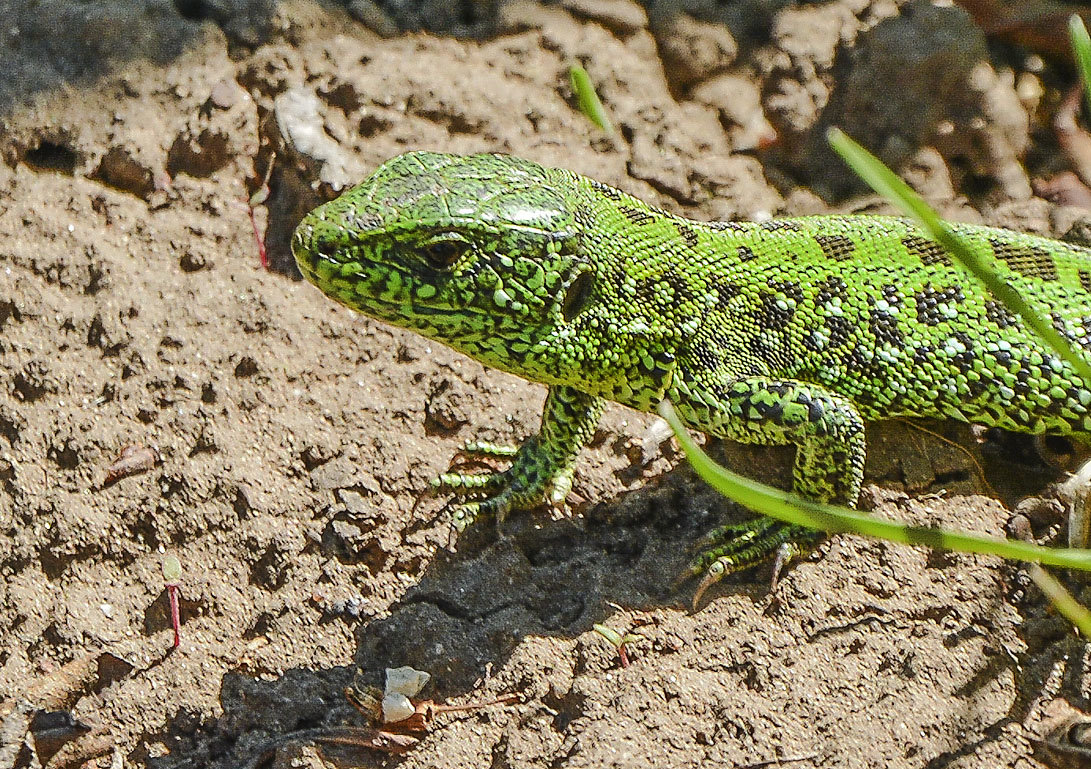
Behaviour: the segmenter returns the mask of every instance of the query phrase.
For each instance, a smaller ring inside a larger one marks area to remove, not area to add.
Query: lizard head
[[[292,250],[302,274],[331,297],[355,310],[441,341],[498,367],[525,374],[528,347],[553,337],[578,315],[590,298],[593,279],[591,267],[579,257],[574,198],[578,185],[570,172],[546,169],[530,161],[501,155],[463,156],[414,151],[387,161],[362,183],[309,213],[299,224],[292,239]]]

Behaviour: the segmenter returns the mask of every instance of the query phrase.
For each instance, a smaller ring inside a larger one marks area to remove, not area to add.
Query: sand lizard
[[[444,474],[437,483],[471,497],[454,511],[460,529],[479,517],[566,498],[577,455],[593,434],[606,400],[649,412],[666,397],[687,425],[715,436],[751,443],[795,445],[794,491],[813,499],[856,505],[863,477],[866,421],[900,417],[950,418],[1034,434],[1074,435],[1091,433],[1091,389],[936,244],[905,219],[876,216],[819,216],[752,222],[696,222],[653,207],[627,193],[579,175],[509,156],[411,152],[389,160],[363,182],[304,217],[291,244],[302,274],[332,298],[355,310],[438,340],[491,366],[549,386],[540,430],[517,450],[486,444],[470,445],[476,451],[511,457],[511,468],[493,474]],[[1002,276],[1050,315],[1056,328],[1082,349],[1091,350],[1091,249],[1001,229],[955,223],[955,232],[997,261]],[[766,520],[751,527],[723,527],[719,541],[694,566],[718,578],[814,534]]]

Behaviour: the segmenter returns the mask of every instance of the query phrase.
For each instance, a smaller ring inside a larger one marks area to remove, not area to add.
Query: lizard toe
[[[505,444],[497,444],[485,441],[471,441],[461,447],[460,452],[465,455],[483,457],[507,459],[513,458],[519,453],[519,447]]]
[[[432,479],[430,485],[434,491],[445,491],[457,494],[464,494],[476,492],[490,492],[502,489],[509,480],[507,472],[477,474],[469,473],[444,473]]]

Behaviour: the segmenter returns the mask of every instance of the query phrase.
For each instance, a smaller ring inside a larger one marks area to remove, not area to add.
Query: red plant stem
[[[254,206],[247,203],[249,217],[251,222],[254,236],[258,250],[260,264],[263,269],[268,270],[269,266],[267,253],[257,220]]]
[[[180,613],[178,595],[178,585],[174,583],[168,583],[167,587],[170,606],[171,618],[171,622],[174,634],[172,649],[177,649],[180,645]]]

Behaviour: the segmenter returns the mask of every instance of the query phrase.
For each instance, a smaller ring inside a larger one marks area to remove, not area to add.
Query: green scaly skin
[[[443,474],[437,485],[478,497],[456,509],[455,522],[461,529],[478,517],[565,499],[578,453],[590,438],[607,399],[647,413],[667,397],[687,425],[716,436],[749,443],[795,445],[794,491],[814,499],[856,505],[864,473],[864,421],[903,417],[950,418],[1034,434],[1083,435],[1091,431],[1091,389],[912,223],[891,217],[833,216],[782,219],[759,223],[702,223],[675,216],[597,181],[509,156],[413,152],[391,159],[355,188],[308,214],[297,229],[291,245],[302,274],[334,299],[358,311],[438,340],[491,366],[549,386],[541,430],[516,452],[484,444],[470,448],[513,459],[507,471],[484,475]],[[957,224],[953,231],[996,261],[1003,277],[1052,317],[1055,326],[1078,346],[1091,351],[1091,249],[1004,230]],[[713,579],[814,538],[813,533],[776,523],[718,529],[712,546],[693,566]]]

